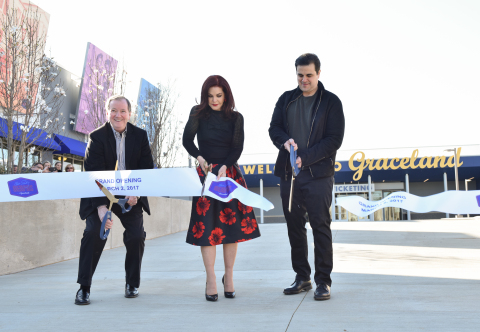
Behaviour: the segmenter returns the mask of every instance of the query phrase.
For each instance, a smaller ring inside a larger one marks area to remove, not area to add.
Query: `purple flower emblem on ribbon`
[[[35,180],[32,180],[24,178],[18,178],[7,182],[9,183],[8,184],[9,190],[12,196],[16,196],[25,198],[28,197],[38,194],[38,190],[37,185]]]
[[[213,181],[210,186],[209,189],[211,192],[222,198],[227,198],[238,186],[232,182],[227,180],[223,181]]]

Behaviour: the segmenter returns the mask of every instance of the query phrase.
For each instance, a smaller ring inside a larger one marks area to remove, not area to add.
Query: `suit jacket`
[[[110,122],[106,123],[89,134],[89,141],[86,150],[84,164],[85,171],[96,171],[115,170],[117,158],[116,143]],[[153,160],[146,131],[127,122],[127,131],[125,139],[125,165],[127,170],[149,169],[153,169]],[[82,220],[86,219],[90,214],[97,211],[97,207],[103,205],[109,205],[109,200],[105,197],[94,197],[90,198],[82,198],[79,212]],[[138,202],[144,211],[150,214],[149,206],[147,197],[141,197]]]

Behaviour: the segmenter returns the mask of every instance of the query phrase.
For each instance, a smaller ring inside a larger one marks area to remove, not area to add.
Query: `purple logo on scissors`
[[[209,189],[211,192],[217,195],[222,198],[227,198],[236,188],[237,190],[237,185],[232,182],[231,182],[227,180],[223,181],[213,181],[210,186]]]
[[[477,201],[479,208],[480,206],[480,195],[479,195],[477,196],[476,197]]]
[[[38,190],[37,185],[35,180],[32,180],[24,178],[18,178],[7,182],[9,188],[10,194],[14,196],[24,197],[29,197],[38,194]]]

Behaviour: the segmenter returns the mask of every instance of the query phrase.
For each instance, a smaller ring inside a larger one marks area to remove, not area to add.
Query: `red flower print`
[[[249,234],[251,234],[257,227],[257,223],[255,219],[250,219],[248,216],[247,218],[242,220],[241,225],[243,228],[241,229],[244,233]]]
[[[241,177],[240,177],[234,181],[238,182],[237,183],[246,188],[247,188],[247,186],[245,180]]]
[[[212,169],[216,167],[217,166],[219,165],[217,164],[211,164],[212,168]]]
[[[225,208],[224,210],[220,212],[220,217],[219,217],[221,222],[227,224],[227,225],[231,225],[236,222],[236,220],[235,216],[236,212],[233,212],[232,209],[228,208]]]
[[[237,172],[234,166],[231,167],[226,170],[226,176],[233,179],[236,177],[237,173]]]
[[[203,222],[196,222],[192,229],[195,238],[199,238],[203,235],[205,228]]]
[[[203,177],[204,175],[202,169],[201,171],[201,167],[197,167],[196,169],[199,176],[199,177]]]
[[[210,201],[205,197],[200,197],[197,202],[196,206],[196,210],[198,215],[202,215],[203,214],[205,216],[208,209],[209,209],[210,205]]]
[[[209,237],[209,241],[212,246],[221,244],[224,238],[226,237],[223,233],[222,229],[219,228],[215,228]]]
[[[251,239],[240,239],[235,242],[236,243],[245,242]]]
[[[245,214],[249,213],[253,211],[253,208],[251,206],[247,206],[243,204],[239,201],[238,204],[238,209],[242,212],[240,213]]]

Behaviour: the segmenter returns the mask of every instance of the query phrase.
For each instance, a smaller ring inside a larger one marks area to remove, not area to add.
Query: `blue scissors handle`
[[[123,198],[125,199],[119,199],[117,203],[122,209],[122,213],[124,213],[129,212],[132,208],[133,207],[129,205],[127,209],[125,206],[126,203],[127,205],[128,199]]]
[[[300,171],[296,163],[297,156],[297,152],[295,150],[293,146],[291,146],[290,149],[290,160],[292,168],[294,172],[293,176],[297,176]]]
[[[109,234],[110,230],[111,229],[109,229],[105,231],[106,222],[107,220],[112,218],[112,213],[111,211],[107,211],[107,212],[103,218],[100,230],[100,237],[102,240],[106,240]]]

